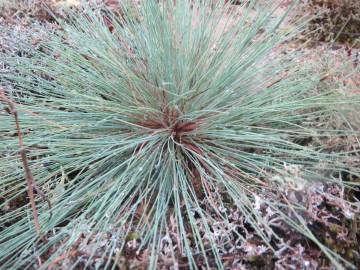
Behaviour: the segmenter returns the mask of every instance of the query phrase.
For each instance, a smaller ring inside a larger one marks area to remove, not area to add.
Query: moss
[[[250,255],[252,256],[248,256],[247,259],[249,262],[256,262],[259,258],[259,256],[255,255]]]
[[[131,232],[127,235],[126,239],[127,243],[129,241],[136,240],[140,238],[140,234],[136,232]]]

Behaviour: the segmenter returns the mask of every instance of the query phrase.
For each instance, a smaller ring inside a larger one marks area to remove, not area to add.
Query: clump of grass
[[[229,4],[209,4],[204,1],[165,1],[159,3],[151,0],[130,8],[119,17],[110,11],[101,13],[87,9],[77,13],[70,13],[66,21],[59,21],[62,31],[49,34],[49,40],[43,40],[36,50],[29,46],[27,57],[8,57],[3,54],[0,60],[17,72],[4,73],[6,98],[15,104],[31,172],[39,191],[35,201],[38,213],[39,230],[35,229],[30,206],[33,201],[23,200],[12,208],[7,206],[24,195],[28,188],[19,156],[18,136],[13,117],[6,112],[7,104],[1,104],[0,186],[1,208],[8,207],[0,222],[0,259],[3,269],[38,268],[44,269],[54,267],[67,257],[79,257],[68,267],[89,266],[92,259],[101,260],[101,267],[107,269],[115,268],[117,258],[125,253],[129,244],[135,244],[137,256],[146,252],[146,266],[154,270],[160,258],[159,249],[170,225],[177,231],[178,238],[169,242],[174,266],[185,257],[187,268],[210,267],[223,268],[223,255],[219,251],[219,243],[212,237],[211,224],[220,220],[225,227],[230,222],[222,210],[230,205],[236,206],[256,235],[273,251],[273,242],[282,240],[253,205],[257,195],[266,191],[270,197],[266,203],[281,222],[301,233],[318,246],[335,266],[349,263],[318,240],[305,224],[306,206],[286,200],[284,185],[299,190],[316,181],[333,182],[329,176],[340,171],[349,171],[344,160],[353,152],[328,153],[322,144],[307,144],[308,139],[327,137],[335,138],[356,132],[317,125],[332,118],[343,106],[358,103],[357,98],[349,99],[329,89],[319,92],[316,87],[326,74],[317,74],[305,64],[298,64],[299,56],[291,55],[287,59],[279,58],[275,50],[281,43],[293,37],[296,32],[286,33],[277,29],[287,14],[274,19],[270,8],[253,11],[256,1],[251,1],[237,13]],[[85,253],[79,247],[91,241],[95,248]],[[284,200],[271,200],[270,193],[275,193]],[[51,208],[45,199],[39,193],[45,193],[51,203]],[[101,245],[104,237],[109,241],[105,248]],[[103,247],[103,252],[98,254],[96,247]],[[202,201],[208,201],[208,207],[202,207]],[[240,242],[244,237],[237,233]]]

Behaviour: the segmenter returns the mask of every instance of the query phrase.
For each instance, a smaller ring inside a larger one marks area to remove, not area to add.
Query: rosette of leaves
[[[90,268],[115,269],[118,258],[127,255],[129,241],[137,248],[132,256],[145,256],[146,268],[155,269],[159,264],[163,236],[168,235],[170,225],[176,230],[176,237],[170,236],[171,262],[176,268],[181,260],[191,269],[215,267],[222,270],[225,256],[218,249],[227,242],[220,242],[212,235],[212,224],[219,221],[226,229],[230,221],[222,208],[237,207],[256,235],[273,251],[272,242],[282,240],[253,205],[257,193],[266,191],[269,195],[268,205],[279,220],[305,236],[318,246],[334,265],[341,267],[346,261],[315,238],[304,222],[305,205],[271,199],[271,192],[279,193],[289,177],[270,177],[284,173],[284,163],[301,169],[296,177],[301,187],[316,181],[332,181],[327,175],[346,169],[343,160],[350,152],[327,153],[322,145],[304,143],[312,138],[345,136],[351,131],[334,129],[321,123],[328,121],[345,105],[356,102],[329,90],[320,92],[315,89],[324,75],[314,73],[312,68],[298,62],[300,55],[292,55],[285,59],[279,57],[276,50],[282,42],[292,38],[300,29],[287,33],[277,30],[288,13],[274,18],[274,9],[257,9],[253,0],[237,14],[228,4],[196,1],[162,1],[148,0],[117,17],[112,11],[98,13],[89,9],[72,13],[63,21],[59,21],[62,30],[52,33],[35,48],[29,45],[29,52],[23,57],[2,55],[1,60],[15,72],[3,73],[4,97],[1,104],[0,193],[2,212],[0,238],[0,269],[38,269],[57,268],[63,262],[65,268]],[[20,150],[26,152],[34,183],[28,187],[19,155]],[[24,147],[18,148],[18,129],[5,100],[9,100],[16,109],[24,141]],[[28,188],[34,188],[35,198],[32,202],[25,194]],[[237,233],[238,241],[244,241],[242,234]],[[37,213],[30,206],[35,203]],[[38,225],[33,219],[37,215]]]

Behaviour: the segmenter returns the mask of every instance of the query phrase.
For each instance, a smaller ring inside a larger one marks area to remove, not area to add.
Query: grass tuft
[[[258,202],[260,194],[267,194],[264,202],[279,222],[304,235],[328,257],[332,264],[340,268],[349,264],[342,256],[330,249],[315,236],[307,225],[307,205],[288,200],[286,190],[290,187],[298,192],[317,182],[347,184],[330,177],[344,171],[354,173],[345,161],[349,156],[359,154],[355,149],[332,153],[318,141],[358,135],[356,130],[323,125],[358,102],[358,98],[345,96],[328,87],[319,92],[318,87],[326,74],[315,73],[311,66],[300,62],[301,54],[294,54],[280,57],[278,46],[303,30],[279,31],[279,27],[289,11],[279,16],[275,7],[258,9],[254,0],[236,10],[229,4],[209,4],[203,1],[161,1],[149,0],[139,5],[127,4],[120,15],[109,10],[69,11],[67,18],[58,22],[63,30],[48,33],[48,37],[35,47],[24,44],[28,51],[21,56],[1,55],[1,61],[14,72],[5,72],[2,78],[6,96],[15,103],[25,146],[19,150],[16,127],[12,116],[6,113],[7,103],[0,104],[0,137],[0,207],[5,210],[0,221],[0,269],[52,269],[64,264],[68,267],[116,269],[120,257],[144,256],[146,268],[156,269],[161,261],[165,235],[172,258],[170,265],[195,269],[202,267],[223,269],[227,255],[220,251],[227,241],[214,235],[214,224],[232,230],[225,208],[235,207],[256,236],[265,243],[264,248],[274,252],[274,244],[282,241],[276,230],[253,204]],[[31,203],[25,195],[27,188],[19,153],[26,150],[35,184],[52,204],[35,191],[40,235],[36,231],[32,217]],[[245,241],[242,233],[235,233],[239,242]],[[170,236],[169,229],[176,233],[177,237]]]

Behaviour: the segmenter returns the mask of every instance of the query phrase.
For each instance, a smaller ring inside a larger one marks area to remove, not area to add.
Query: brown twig
[[[28,188],[27,190],[29,198],[31,203],[32,211],[36,232],[41,235],[37,209],[36,206],[34,194],[34,190],[35,186],[33,176],[29,167],[28,161],[26,153],[24,146],[23,139],[17,112],[15,107],[15,103],[5,95],[4,90],[0,88],[0,100],[9,105],[9,113],[13,115],[16,123],[17,134],[20,148],[20,154],[23,165],[24,170]]]

